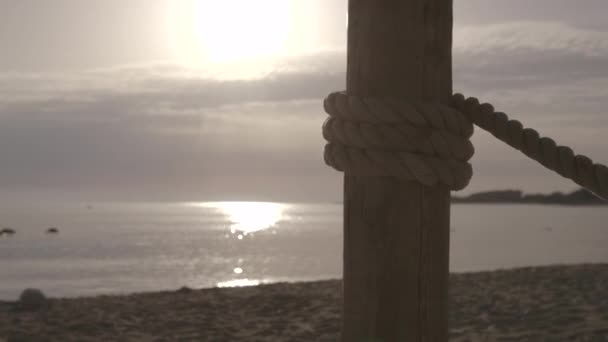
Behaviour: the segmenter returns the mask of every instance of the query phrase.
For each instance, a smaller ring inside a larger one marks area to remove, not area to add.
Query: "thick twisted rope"
[[[347,171],[354,175],[390,176],[408,180],[414,180],[429,186],[443,184],[454,190],[462,189],[467,185],[472,175],[472,169],[468,161],[475,152],[469,139],[473,132],[473,126],[462,114],[447,106],[436,104],[409,104],[402,101],[387,99],[360,98],[346,95],[344,92],[330,94],[324,101],[325,110],[330,116],[323,126],[323,134],[328,143],[325,148],[325,162],[339,171]]]
[[[480,104],[476,98],[466,98],[460,94],[455,94],[452,98],[451,106],[464,114],[471,122],[492,134],[497,138],[523,153],[527,156],[553,171],[587,189],[604,199],[608,199],[608,167],[595,163],[585,155],[575,155],[571,148],[564,146],[559,146],[549,137],[540,137],[539,133],[533,129],[524,127],[518,120],[509,120],[506,114],[494,111],[494,107],[487,103]]]
[[[360,98],[340,92],[329,94],[324,103],[325,110],[330,116],[323,126],[323,134],[328,143],[325,147],[324,157],[326,164],[338,170],[356,175],[377,176],[389,176],[407,180],[413,180],[429,186],[443,185],[453,190],[464,189],[472,177],[472,168],[468,161],[475,151],[469,139],[473,133],[473,123],[550,169],[586,188],[604,199],[608,199],[608,167],[593,163],[588,157],[574,154],[570,148],[558,145],[550,138],[541,138],[535,130],[524,128],[520,122],[508,119],[506,114],[498,112],[489,104],[480,104],[478,100],[457,94],[453,96],[451,106],[427,103],[410,103],[393,99]]]

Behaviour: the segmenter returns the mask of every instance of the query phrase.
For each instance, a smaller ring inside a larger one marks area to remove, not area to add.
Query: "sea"
[[[0,205],[0,227],[10,227],[17,233],[0,237],[0,300],[15,300],[24,288],[37,288],[54,297],[71,297],[179,289],[184,286],[196,288],[250,286],[273,282],[318,280],[342,277],[342,203],[213,202],[189,203],[46,203],[42,205]],[[526,266],[587,263],[608,263],[608,207],[598,207],[502,204],[454,204],[451,215],[450,272],[463,272],[505,269]],[[58,234],[46,233],[51,226],[57,228]]]

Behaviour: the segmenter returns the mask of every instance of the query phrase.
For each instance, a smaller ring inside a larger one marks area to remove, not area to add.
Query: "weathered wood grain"
[[[346,174],[344,188],[344,295],[342,341],[447,341],[449,242],[449,190],[443,186],[428,187],[413,182],[401,181],[387,177],[358,177]],[[452,0],[349,0],[347,93],[360,96],[392,97],[448,103],[452,92],[451,65],[452,21]]]

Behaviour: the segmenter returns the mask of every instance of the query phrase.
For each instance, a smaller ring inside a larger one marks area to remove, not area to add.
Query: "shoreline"
[[[49,308],[34,312],[21,312],[13,310],[14,302],[0,300],[0,341],[106,341],[123,340],[130,341],[169,340],[194,341],[336,341],[339,335],[341,308],[341,279],[309,282],[264,284],[258,286],[235,288],[182,289],[175,291],[168,291],[85,297],[49,299]],[[450,341],[511,339],[526,341],[548,340],[599,341],[608,340],[608,264],[581,264],[521,268],[478,272],[454,273],[450,275]]]

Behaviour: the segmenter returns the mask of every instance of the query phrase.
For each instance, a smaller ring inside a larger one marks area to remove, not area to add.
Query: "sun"
[[[194,34],[209,61],[216,62],[232,62],[251,59],[277,56],[283,53],[289,32],[289,0],[194,0],[192,8],[192,17]]]

